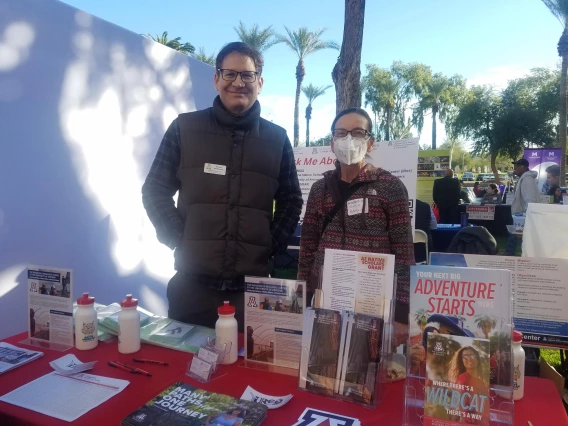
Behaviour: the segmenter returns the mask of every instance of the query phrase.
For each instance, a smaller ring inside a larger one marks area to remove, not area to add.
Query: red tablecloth
[[[192,355],[144,344],[136,356],[142,358],[161,360],[169,362],[171,366],[140,364],[142,368],[151,372],[152,377],[131,374],[108,366],[106,361],[115,360],[131,363],[132,355],[123,355],[118,352],[116,343],[100,343],[95,350],[82,352],[75,349],[70,349],[82,362],[97,361],[92,374],[129,380],[131,384],[122,392],[73,422],[82,425],[118,425],[123,418],[176,381],[183,381],[209,391],[240,397],[248,384],[260,392],[277,396],[291,394],[295,395],[288,404],[278,410],[270,410],[264,423],[268,426],[292,426],[306,407],[310,407],[358,418],[363,426],[402,426],[403,410],[403,381],[386,385],[386,393],[378,408],[373,410],[298,390],[296,377],[243,368],[241,361],[231,366],[220,366],[214,380],[203,385],[185,375],[185,369]],[[525,383],[525,398],[515,403],[515,425],[526,426],[529,419],[534,426],[568,426],[567,416],[556,389],[551,381],[527,377]],[[0,396],[37,378],[52,371],[49,362],[66,354],[42,348],[43,357],[0,376]],[[69,423],[0,401],[0,425],[64,425]],[[15,345],[28,336],[23,333],[4,340]],[[54,404],[60,397],[54,394]]]

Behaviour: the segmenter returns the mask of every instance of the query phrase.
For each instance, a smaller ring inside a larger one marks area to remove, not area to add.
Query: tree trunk
[[[392,116],[392,112],[391,108],[387,108],[386,127],[385,136],[385,140],[388,141],[390,140],[390,132]]]
[[[435,150],[436,150],[436,122],[437,108],[435,107],[433,108],[432,109],[432,149]]]
[[[497,179],[497,183],[499,183],[498,176],[498,170],[496,164],[496,160],[498,153],[499,152],[492,152],[491,154],[490,163],[492,172],[493,170],[494,175]]]
[[[361,107],[361,84],[360,86],[361,74],[360,67],[364,24],[365,0],[345,0],[345,11],[343,39],[339,58],[332,72],[332,78],[335,85],[336,95],[336,112],[338,113],[346,108],[355,107]]]
[[[566,156],[567,136],[567,82],[568,60],[568,51],[562,57],[562,65],[560,87],[559,123],[558,141],[558,145],[561,149],[560,170],[560,180],[559,182],[561,186],[565,185]],[[566,37],[566,29],[565,31],[562,37]]]
[[[297,147],[299,143],[299,105],[300,97],[302,82],[304,78],[305,74],[305,70],[303,61],[304,60],[300,59],[297,65],[296,70],[296,75],[297,83],[295,99],[294,118],[294,146]]]

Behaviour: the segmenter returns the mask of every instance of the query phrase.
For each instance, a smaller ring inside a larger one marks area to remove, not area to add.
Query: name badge
[[[209,163],[205,163],[204,167],[204,171],[205,173],[221,175],[226,175],[226,166]]]
[[[360,198],[360,199],[351,200],[347,202],[347,204],[348,216],[356,215],[357,214],[361,214],[363,211],[364,198]],[[368,213],[368,203],[369,202],[365,203],[365,213]]]

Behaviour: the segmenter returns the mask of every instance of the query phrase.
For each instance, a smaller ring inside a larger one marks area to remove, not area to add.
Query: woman
[[[241,426],[246,416],[246,410],[240,407],[236,407],[223,413],[216,417],[215,419],[211,420],[212,416],[210,415],[206,420],[205,425],[218,426]]]
[[[462,423],[482,425],[489,425],[489,413],[490,409],[489,392],[488,384],[482,379],[480,370],[481,360],[479,353],[476,349],[470,346],[466,346],[459,349],[454,355],[449,365],[448,378],[451,382],[463,386],[464,391],[462,393],[466,392],[472,396],[462,398],[464,405],[469,405],[472,401],[472,397],[475,393],[478,397],[477,403],[480,410],[466,410],[471,413],[481,414],[482,420],[476,420],[460,417]]]
[[[482,206],[483,205],[488,204],[501,204],[502,199],[499,188],[496,184],[490,182],[487,192],[483,197],[481,201]]]
[[[409,266],[414,263],[413,243],[407,191],[403,183],[386,170],[376,168],[366,162],[366,155],[372,150],[374,141],[371,133],[372,122],[367,112],[359,108],[350,108],[338,113],[331,126],[332,136],[331,149],[337,158],[335,169],[324,173],[324,177],[313,184],[307,202],[302,231],[298,272],[298,279],[307,281],[309,293],[313,293],[318,286],[326,248],[391,254],[395,255],[395,271],[397,278],[394,345],[405,343],[408,334]]]
[[[552,185],[549,190],[547,194],[547,195],[555,197],[553,199],[553,203],[556,204],[561,204],[563,203],[563,199],[562,190],[559,186],[555,185]]]

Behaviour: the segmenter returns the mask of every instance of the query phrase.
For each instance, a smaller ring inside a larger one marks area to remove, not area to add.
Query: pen
[[[132,358],[134,362],[145,363],[159,364],[160,365],[169,366],[169,363],[167,362],[159,361],[155,360],[143,359]]]
[[[138,372],[131,368],[125,366],[116,362],[108,361],[108,365],[112,366],[112,367],[121,369],[123,370],[134,374],[138,374]]]
[[[128,369],[130,369],[137,373],[141,374],[152,377],[152,374],[146,371],[129,365],[118,362],[114,362]]]

